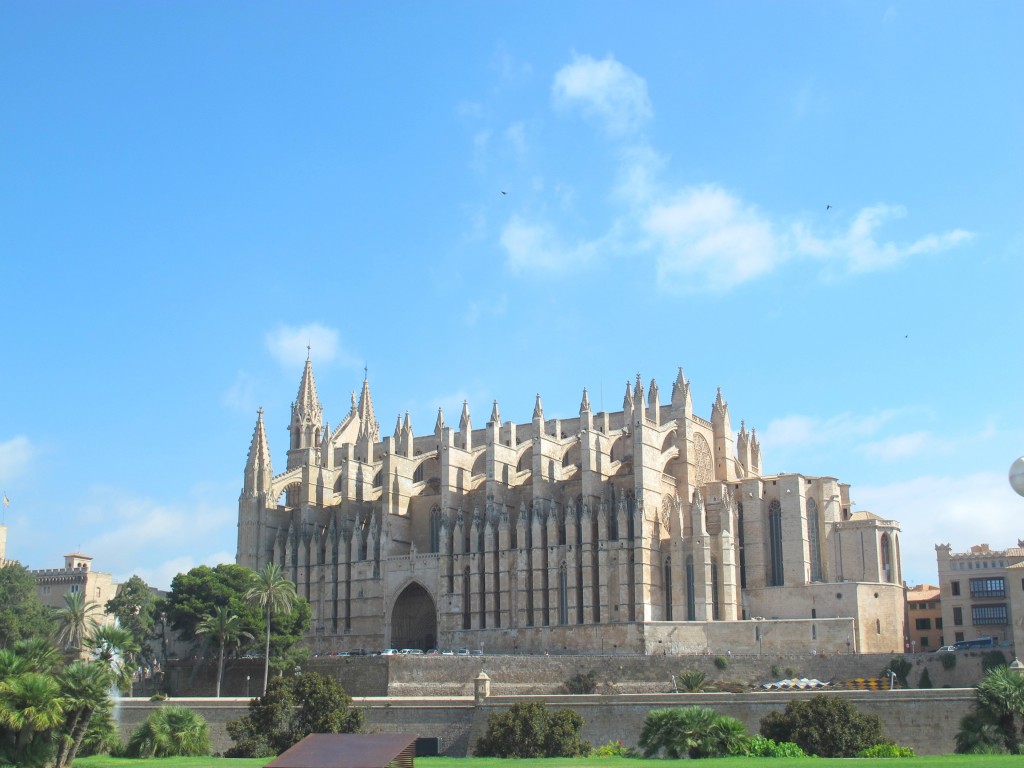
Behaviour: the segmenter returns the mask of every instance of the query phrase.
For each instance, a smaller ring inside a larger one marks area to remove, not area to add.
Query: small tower
[[[682,367],[679,367],[677,376],[672,386],[671,401],[671,412],[672,418],[679,419],[687,419],[693,416],[693,412],[692,401],[689,384],[684,376]]]
[[[310,358],[307,356],[296,400],[292,403],[291,418],[289,426],[290,438],[287,462],[287,469],[293,469],[307,464],[316,465],[323,434],[323,410],[318,397]]]
[[[368,380],[365,375],[357,407],[357,414],[359,418],[359,430],[356,442],[357,459],[369,464],[373,462],[373,452],[374,444],[380,441],[380,433],[379,424],[375,418]]]
[[[239,498],[239,517],[236,562],[255,570],[262,566],[262,551],[261,534],[265,511],[272,506],[271,492],[273,475],[269,448],[261,408],[258,412],[257,422],[252,436],[244,473],[243,488]]]
[[[462,412],[460,418],[460,438],[461,446],[464,450],[468,451],[472,449],[472,425],[471,418],[468,406],[468,401],[464,400]]]

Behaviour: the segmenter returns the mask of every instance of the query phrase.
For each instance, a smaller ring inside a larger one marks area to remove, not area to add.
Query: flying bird
[[[832,207],[830,204],[826,206],[826,210],[828,210],[832,208]]]
[[[502,195],[507,195],[507,192],[503,190],[501,192]]]

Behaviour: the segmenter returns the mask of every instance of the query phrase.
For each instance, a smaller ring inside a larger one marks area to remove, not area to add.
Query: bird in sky
[[[503,190],[501,192],[502,195],[507,195],[507,192]]]
[[[826,209],[827,210],[829,210],[833,207],[829,204],[827,204]]]

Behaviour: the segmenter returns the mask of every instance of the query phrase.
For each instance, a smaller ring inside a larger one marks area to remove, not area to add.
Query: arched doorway
[[[397,648],[419,648],[425,650],[435,647],[437,635],[437,621],[434,601],[424,587],[414,581],[400,593],[393,606],[391,620],[391,646]]]

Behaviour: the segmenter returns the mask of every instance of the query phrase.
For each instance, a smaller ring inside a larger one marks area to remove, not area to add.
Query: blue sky
[[[767,470],[834,476],[852,484],[856,506],[902,522],[905,578],[913,584],[935,580],[934,544],[1016,546],[1024,503],[1007,485],[1008,466],[1024,451],[1021,353],[1024,210],[1024,6],[1016,2],[952,3],[908,2],[106,3],[8,2],[0,6],[0,259],[4,369],[0,381],[0,490],[7,495],[8,555],[34,567],[58,567],[64,553],[80,549],[96,557],[95,568],[165,587],[178,570],[234,559],[237,496],[257,407],[264,407],[275,470],[283,469],[289,413],[309,343],[326,419],[337,425],[367,367],[383,434],[408,409],[416,434],[431,431],[439,405],[454,423],[464,398],[481,426],[497,398],[503,418],[528,422],[537,391],[549,417],[576,415],[583,386],[597,409],[619,410],[626,381],[639,372],[667,393],[679,365],[691,381],[697,413],[706,417],[720,385],[734,420],[758,428]]]

